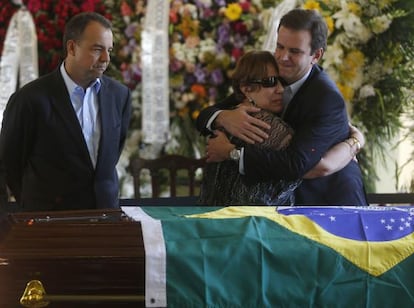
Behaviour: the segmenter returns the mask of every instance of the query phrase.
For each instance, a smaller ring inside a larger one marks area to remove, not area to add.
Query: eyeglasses
[[[277,76],[272,76],[270,77],[261,79],[249,80],[248,83],[259,84],[264,87],[267,88],[273,87],[277,85],[278,82],[281,82],[281,79]]]

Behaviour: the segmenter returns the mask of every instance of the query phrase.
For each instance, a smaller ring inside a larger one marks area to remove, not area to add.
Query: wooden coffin
[[[120,210],[92,210],[88,211],[79,211],[23,213],[8,214],[1,217],[0,232],[0,307],[23,307],[19,302],[29,281],[40,281],[43,285],[46,295],[47,307],[141,307],[146,305],[143,299],[145,291],[145,255],[140,224],[131,220]]]

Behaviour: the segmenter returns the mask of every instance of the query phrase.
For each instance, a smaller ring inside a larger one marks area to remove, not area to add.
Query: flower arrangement
[[[39,75],[43,75],[55,69],[62,59],[62,39],[65,24],[70,17],[82,11],[95,11],[100,13],[111,19],[111,17],[107,12],[106,7],[98,0],[87,0],[83,1],[69,0],[25,0],[23,2],[32,15],[36,26],[37,33],[39,61]],[[19,7],[13,4],[13,9],[8,11],[14,12]]]
[[[308,0],[301,3],[303,8],[316,9],[325,17],[329,30],[328,47],[322,65],[336,82],[348,105],[348,109],[352,119],[364,132],[368,143],[359,159],[366,179],[372,179],[366,183],[367,190],[374,191],[372,178],[376,177],[374,161],[378,158],[382,158],[385,144],[393,137],[401,126],[400,116],[413,105],[414,64],[413,60],[414,50],[413,32],[414,26],[411,14],[413,7],[404,1],[392,0],[375,1],[371,0],[339,1],[331,0]]]
[[[302,7],[319,10],[326,19],[329,29],[328,49],[322,64],[337,83],[347,102],[352,121],[364,131],[368,143],[359,159],[366,179],[372,179],[375,175],[373,164],[375,155],[380,155],[385,141],[389,140],[401,126],[400,117],[405,111],[414,112],[412,86],[414,82],[414,24],[411,14],[414,9],[412,1],[394,0],[356,0],[352,1],[328,0],[295,1]],[[204,141],[195,130],[194,123],[201,109],[220,100],[230,93],[229,78],[237,60],[247,50],[255,48],[260,49],[267,30],[268,9],[273,8],[281,1],[267,0],[196,0],[170,0],[169,26],[170,48],[170,90],[171,138],[164,151],[194,156],[202,155]],[[33,15],[37,29],[39,46],[39,70],[40,76],[54,69],[61,59],[61,41],[64,25],[69,18],[80,11],[93,10],[101,13],[113,21],[115,50],[108,73],[127,85],[133,91],[133,114],[131,130],[120,164],[121,181],[125,176],[129,157],[138,151],[140,142],[141,112],[141,89],[140,41],[147,0],[23,0],[26,6]],[[7,0],[0,10],[0,55],[8,22],[18,7]],[[374,190],[367,181],[368,191]],[[130,196],[131,192],[126,191],[123,196]]]
[[[263,28],[259,15],[261,8],[260,1],[243,0],[239,1],[212,0],[192,1],[172,0],[170,10],[170,92],[172,116],[172,124],[177,133],[173,137],[166,150],[176,152],[180,149],[188,149],[187,155],[199,155],[204,143],[199,137],[194,128],[194,122],[201,109],[213,104],[227,96],[230,90],[230,75],[237,61],[247,50],[261,47],[258,39],[263,33]],[[196,140],[195,148],[191,146],[192,140]],[[183,147],[183,143],[189,143],[190,146]]]
[[[264,31],[260,21],[260,1],[243,0],[239,1],[212,0],[194,1],[171,0],[169,15],[170,24],[169,31],[170,60],[169,64],[170,80],[170,88],[171,138],[163,150],[168,153],[176,153],[195,157],[203,155],[205,140],[196,130],[194,123],[201,109],[227,96],[230,90],[229,77],[239,57],[247,50],[261,47],[259,38]],[[130,86],[133,91],[133,103],[134,111],[130,135],[120,161],[118,170],[124,183],[124,195],[130,195],[129,183],[131,180],[126,171],[130,156],[139,152],[141,119],[141,79],[140,56],[141,52],[140,39],[145,13],[146,1],[138,0],[114,0],[110,5],[108,0],[106,5],[114,7],[112,21],[115,29],[116,55],[112,60],[110,73]]]

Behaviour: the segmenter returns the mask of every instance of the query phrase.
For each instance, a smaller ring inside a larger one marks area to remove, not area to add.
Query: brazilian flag
[[[368,307],[414,307],[414,207],[269,207],[239,206],[235,207],[141,207],[147,216],[160,223],[165,250],[166,302],[167,307]]]

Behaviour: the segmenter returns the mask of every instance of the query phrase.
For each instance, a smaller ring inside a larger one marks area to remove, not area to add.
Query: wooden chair
[[[148,169],[151,177],[152,197],[155,198],[159,197],[161,192],[162,176],[162,170],[166,170],[168,174],[168,184],[170,191],[170,196],[175,198],[177,194],[178,174],[178,170],[186,170],[188,177],[188,196],[195,196],[196,190],[196,170],[204,167],[206,163],[204,158],[199,159],[187,157],[179,155],[166,155],[159,158],[153,159],[146,159],[138,157],[132,158],[130,161],[129,170],[133,177],[135,198],[140,200],[141,196],[140,190],[141,184],[141,170]]]

